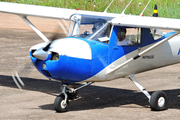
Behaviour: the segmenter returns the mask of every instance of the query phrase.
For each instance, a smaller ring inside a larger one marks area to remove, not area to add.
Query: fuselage
[[[174,64],[180,62],[179,49],[180,41],[180,37],[176,36],[167,42],[164,43],[153,50],[144,55],[140,58],[132,62],[112,73],[107,74],[107,70],[115,68],[117,65],[121,64],[157,42],[160,41],[174,33],[169,33],[160,38],[155,41],[150,33],[149,35],[150,29],[141,28],[141,43],[137,45],[121,46],[117,46],[117,40],[114,35],[113,30],[108,44],[99,41],[89,40],[81,38],[75,37],[70,37],[63,39],[59,39],[53,42],[50,46],[48,52],[48,56],[45,60],[41,60],[33,57],[32,53],[36,50],[44,47],[49,43],[44,43],[34,46],[30,50],[30,55],[33,62],[38,71],[39,71],[44,75],[49,78],[50,78],[62,81],[66,83],[94,82],[99,82],[111,80],[118,78],[123,77],[134,74],[153,69],[164,66]]]

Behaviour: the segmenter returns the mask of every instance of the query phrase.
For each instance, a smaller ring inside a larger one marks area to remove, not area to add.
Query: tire
[[[60,95],[58,96],[57,96],[54,102],[54,108],[56,111],[57,112],[66,112],[68,109],[69,105],[69,101],[67,101],[69,100],[65,101],[65,96],[64,95]]]
[[[151,96],[150,100],[150,104],[151,110],[156,111],[160,111],[168,109],[167,108],[167,96],[164,92],[160,91],[158,91],[154,92]]]

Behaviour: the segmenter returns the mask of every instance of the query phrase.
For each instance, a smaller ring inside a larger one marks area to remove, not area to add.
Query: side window
[[[150,29],[152,35],[155,41],[156,40],[157,40],[163,37],[165,35],[158,29]]]
[[[139,45],[141,42],[141,28],[127,28],[127,37],[132,43],[132,45]]]
[[[139,45],[141,42],[141,28],[131,28],[119,27],[118,34],[118,41],[117,46],[126,45]]]

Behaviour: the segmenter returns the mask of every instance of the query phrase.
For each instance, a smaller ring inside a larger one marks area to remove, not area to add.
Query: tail
[[[158,13],[157,4],[155,4],[153,13],[153,17],[158,17]]]

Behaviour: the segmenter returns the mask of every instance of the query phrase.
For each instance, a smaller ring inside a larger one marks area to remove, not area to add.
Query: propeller
[[[61,37],[58,33],[57,35],[57,31],[50,39],[51,42],[45,47],[43,49],[44,51],[48,51],[50,46],[51,45],[53,41],[58,39],[63,38],[62,35]],[[59,24],[63,31],[65,36],[63,37],[66,37],[67,37],[68,32],[67,31],[67,30],[65,29],[69,27],[68,26],[65,20],[62,19],[62,20],[64,24],[63,24],[60,22],[59,23]],[[66,28],[65,28],[64,25],[66,26]]]
[[[51,45],[53,41],[58,40],[56,39],[61,38],[56,32],[50,39],[51,42],[45,47],[44,46],[43,51],[48,51],[50,46]]]
[[[41,60],[43,60],[47,59],[49,53],[48,52],[49,49],[51,44],[56,40],[59,38],[62,38],[62,36],[60,37],[58,33],[57,35],[57,31],[50,39],[50,43],[43,48],[41,48],[37,50],[33,53],[33,56]],[[65,35],[67,36],[67,32],[65,28],[61,22],[59,22],[60,27],[62,28]],[[65,21],[64,22],[64,23],[67,28],[67,25]]]
[[[53,42],[59,38],[56,32],[51,39],[49,44],[48,44],[43,48],[38,49],[35,51],[34,51],[32,55],[37,58],[41,60],[43,60],[47,59],[47,58],[49,54],[48,49],[49,51],[50,46]]]
[[[44,51],[48,51],[50,46],[54,40],[56,40],[62,38],[67,37],[67,35],[68,33],[66,29],[67,28],[68,28],[68,25],[65,20],[62,19],[62,20],[64,24],[63,24],[60,22],[59,23],[59,24],[63,31],[65,36],[63,36],[63,37],[58,34],[57,35],[57,31],[50,39],[51,42],[44,48],[43,49]],[[66,28],[63,26],[65,25],[66,27]]]
[[[65,28],[62,24],[63,23],[59,23],[60,26],[63,30],[64,34],[60,34],[59,33],[60,30],[59,26],[55,33],[49,38],[49,42],[50,41],[44,48],[41,48],[37,50],[33,53],[33,56],[39,59],[44,60],[48,57],[48,51],[51,45],[54,41],[58,39],[65,38],[67,36],[67,32]],[[21,69],[16,69],[14,73],[12,75],[13,80],[18,88],[21,89],[24,87],[25,87],[25,85],[23,81],[20,76],[21,75],[26,74],[23,76],[26,76],[32,72],[32,70],[34,71],[36,70],[33,64],[31,63],[33,62],[27,62],[27,64],[25,64],[25,67]],[[64,20],[63,22],[65,25],[67,29],[67,24]],[[31,70],[31,72],[28,71]],[[20,74],[20,75],[18,74],[19,72]],[[62,33],[62,31],[60,32]]]

